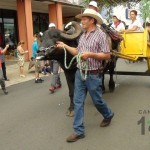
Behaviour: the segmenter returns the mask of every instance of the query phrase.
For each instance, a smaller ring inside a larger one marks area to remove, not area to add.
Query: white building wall
[[[74,4],[80,5],[83,1],[84,0],[67,0],[70,2]]]

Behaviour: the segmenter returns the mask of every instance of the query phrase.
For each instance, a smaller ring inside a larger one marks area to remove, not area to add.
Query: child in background
[[[49,73],[51,74],[51,69],[48,59],[44,64],[44,66],[42,68],[42,72],[45,76],[48,72]]]

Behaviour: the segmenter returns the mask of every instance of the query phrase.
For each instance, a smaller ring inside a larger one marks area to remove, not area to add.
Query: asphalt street
[[[64,75],[61,72],[62,88],[55,92],[54,94],[50,94],[48,89],[50,84],[50,77],[45,77],[43,83],[35,84],[33,80],[18,84],[8,87],[9,95],[3,95],[3,93],[0,89],[0,150],[150,150],[150,77],[138,76],[114,76],[116,83],[116,88],[113,93],[109,93],[108,86],[108,75],[106,75],[106,92],[103,96],[109,106],[114,111],[115,115],[110,126],[102,129],[99,125],[103,118],[97,111],[94,106],[89,95],[87,96],[85,106],[85,117],[86,137],[74,143],[67,143],[66,139],[73,131],[72,126],[73,118],[68,118],[65,114],[69,104],[68,90]],[[118,61],[116,70],[143,71],[147,69],[146,62],[132,63],[125,63],[125,61]]]

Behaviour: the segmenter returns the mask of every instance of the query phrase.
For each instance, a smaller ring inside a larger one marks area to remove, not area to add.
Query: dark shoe
[[[34,81],[36,82],[34,83],[42,83],[42,81],[38,79]]]
[[[69,136],[66,140],[68,142],[75,142],[80,139],[84,138],[86,136],[84,134],[78,135],[74,133],[73,134]]]
[[[35,83],[39,83],[38,80],[35,80]]]
[[[5,89],[3,89],[4,94],[7,95],[8,93],[9,92]]]
[[[108,124],[110,124],[113,117],[114,117],[114,112],[111,117],[104,119],[106,118],[103,119],[100,125],[100,127],[106,127],[110,125]]]
[[[40,78],[38,80],[43,82],[44,80]]]

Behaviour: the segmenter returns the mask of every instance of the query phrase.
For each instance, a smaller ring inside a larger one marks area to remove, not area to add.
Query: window
[[[43,32],[47,30],[48,28],[49,21],[48,16],[48,14],[38,13],[33,13],[33,27],[34,33]]]

